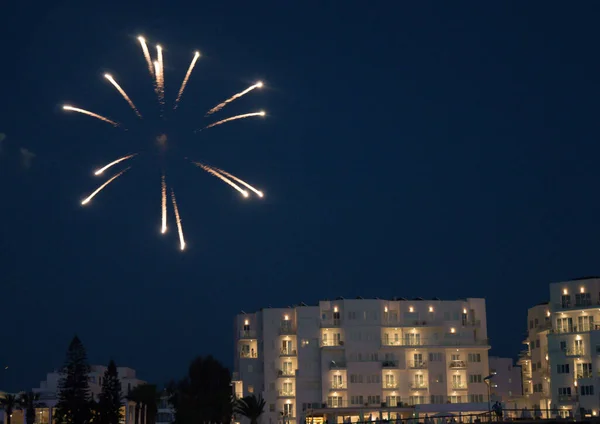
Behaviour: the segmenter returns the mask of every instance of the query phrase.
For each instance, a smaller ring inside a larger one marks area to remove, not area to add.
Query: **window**
[[[537,364],[536,363],[532,363],[532,371],[536,371],[537,368]]]
[[[581,386],[580,391],[581,389],[581,395],[584,396],[589,396],[594,395],[594,386],[592,385],[588,385],[584,386]]]
[[[557,373],[560,374],[567,374],[570,372],[569,367],[570,369],[569,364],[557,364]]]
[[[397,407],[401,402],[401,397],[399,396],[386,396],[386,403],[388,407]]]
[[[468,356],[468,361],[471,362],[481,362],[481,354],[479,353],[469,353]]]
[[[538,338],[536,341],[536,347],[539,348],[540,346],[540,341]]]
[[[443,404],[444,402],[444,396],[442,395],[431,395],[430,398],[430,402],[433,404]]]
[[[538,318],[535,318],[534,323],[534,324],[536,328],[539,324]]]
[[[587,306],[591,305],[591,297],[590,293],[577,293],[575,296],[575,305],[578,306]]]
[[[275,412],[275,404],[271,404],[273,403],[269,404],[269,411],[271,412]],[[305,406],[305,404],[303,404],[303,409]]]
[[[567,308],[571,306],[571,304],[570,295],[562,295],[561,299],[561,303],[563,308]]]
[[[482,403],[484,402],[484,398],[483,394],[473,394],[469,395],[469,401],[473,403]]]
[[[452,403],[462,403],[462,397],[460,396],[449,396],[448,398],[451,404]]]
[[[254,387],[251,385],[249,385],[248,388],[248,392],[250,393],[254,393]]]
[[[469,377],[469,383],[481,383],[482,381],[482,375],[480,374],[470,374]]]
[[[438,352],[433,352],[435,353],[429,353],[429,361],[432,362],[437,362],[442,360],[442,353]]]
[[[571,387],[560,387],[559,386],[558,391],[559,396],[570,396],[571,394]]]
[[[342,407],[343,405],[343,398],[340,396],[328,396],[328,402],[327,400],[328,407]]]

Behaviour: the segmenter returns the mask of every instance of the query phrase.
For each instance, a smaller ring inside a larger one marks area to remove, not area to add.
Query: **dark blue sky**
[[[191,5],[148,1],[126,5],[110,0],[91,6],[86,2],[26,3],[3,14],[0,131],[7,134],[0,155],[1,206],[0,211],[0,310],[4,319],[0,360],[11,367],[0,376],[0,389],[28,388],[62,363],[66,346],[75,332],[81,336],[95,364],[114,359],[138,370],[141,377],[161,383],[182,374],[192,356],[212,353],[228,365],[232,364],[233,314],[269,305],[282,306],[334,297],[486,297],[493,354],[515,356],[520,349],[527,308],[547,298],[549,282],[598,273],[600,223],[598,118],[600,111],[598,3],[490,2],[196,2]],[[189,248],[180,254],[173,225],[167,239],[160,238],[159,167],[152,153],[135,161],[133,169],[84,209],[77,203],[97,185],[90,170],[127,152],[153,150],[152,137],[163,130],[169,135],[168,176],[177,193]],[[165,122],[153,118],[157,105],[136,37],[139,33],[165,46],[167,98],[172,101],[195,48],[203,52],[177,114]],[[207,109],[261,78],[268,87],[225,108],[218,118],[265,108],[269,118],[234,122],[193,136]],[[268,194],[263,201],[245,201],[228,187],[179,158],[183,156],[208,161],[256,184]],[[131,125],[127,134],[87,117],[62,114],[59,106],[66,100]],[[142,128],[118,94],[101,77],[106,70],[114,74],[148,118]],[[29,169],[23,166],[21,148],[35,154]]]

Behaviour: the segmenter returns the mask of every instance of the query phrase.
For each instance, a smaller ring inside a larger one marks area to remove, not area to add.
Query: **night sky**
[[[135,367],[140,377],[160,384],[182,375],[194,355],[211,353],[230,367],[233,362],[233,320],[235,313],[337,297],[486,297],[492,354],[517,356],[525,329],[527,308],[547,299],[549,283],[600,272],[599,119],[600,111],[598,2],[351,2],[192,2],[189,7],[170,2],[104,2],[10,2],[1,7],[0,132],[6,134],[0,153],[0,311],[3,318],[0,361],[10,367],[0,375],[0,390],[29,389],[63,361],[67,344],[76,332],[87,347],[91,363],[107,363],[112,356],[119,365]],[[151,82],[136,36],[164,46],[168,113],[195,49],[202,53],[176,114],[160,120]],[[180,253],[173,218],[167,237],[160,236],[160,167],[164,165],[179,202],[188,249]],[[234,122],[196,134],[191,131],[213,121],[203,118],[207,109],[261,79],[267,86],[229,105],[213,119],[264,109],[268,117]],[[99,184],[90,171],[122,155],[142,151],[131,170],[84,208],[78,203]],[[264,189],[265,199],[244,199],[223,183],[189,164],[184,157],[219,166]],[[130,130],[125,133],[94,119],[59,110],[65,101],[120,120]],[[101,74],[110,71],[146,117],[141,123]],[[156,153],[155,136],[167,133],[168,153],[162,161]]]

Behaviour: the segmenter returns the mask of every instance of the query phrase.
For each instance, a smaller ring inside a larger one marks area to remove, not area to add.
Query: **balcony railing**
[[[338,408],[347,407],[349,406],[349,402],[347,400],[343,399],[342,400],[330,401],[327,402],[322,405],[326,406],[328,408]]]
[[[576,357],[585,356],[585,352],[584,348],[570,348],[565,351],[565,355],[568,357]]]
[[[285,390],[281,389],[279,390],[278,391],[278,397],[281,398],[290,398],[295,396],[295,392],[292,390]]]
[[[560,309],[564,310],[569,309],[588,308],[596,305],[600,305],[600,301],[599,299],[596,303],[590,299],[585,299],[587,300],[582,300],[579,302],[568,302],[556,303],[554,304],[554,308],[555,310]]]
[[[481,321],[479,320],[468,320],[468,321],[464,323],[464,326],[472,327],[476,327],[477,328],[481,326]]]
[[[296,333],[296,329],[292,326],[280,326],[279,330],[279,334],[282,335],[292,335]]]
[[[297,351],[294,349],[281,348],[280,351],[280,356],[295,356],[297,355]]]
[[[347,389],[347,385],[346,382],[342,381],[332,381],[331,384],[330,388],[333,390],[342,390]]]
[[[240,351],[240,357],[243,358],[257,358],[257,352]]]
[[[426,369],[427,367],[427,362],[422,360],[416,360],[418,361],[413,360],[409,360],[408,363],[408,368],[413,369]]]
[[[560,334],[579,333],[584,332],[595,331],[600,330],[600,324],[587,324],[580,326],[576,325],[560,328],[550,329],[549,334]]]
[[[452,369],[462,369],[467,368],[467,364],[465,361],[459,360],[454,360],[456,361],[451,361],[449,364],[449,368]]]
[[[321,339],[321,347],[340,347],[344,346],[344,341],[342,340],[325,340]]]
[[[239,339],[255,339],[256,337],[256,331],[254,330],[241,330],[239,333]]]
[[[571,395],[559,395],[558,397],[558,401],[561,402],[573,402],[575,399],[575,397]]]
[[[453,381],[452,385],[452,389],[455,390],[467,390],[468,388],[467,384],[465,383],[454,383]]]
[[[282,369],[278,370],[278,376],[281,377],[295,377],[296,373],[295,370],[280,370]]]
[[[591,371],[585,371],[587,372],[577,373],[576,372],[575,378],[577,379],[592,378],[594,377],[594,373]]]
[[[428,387],[426,382],[410,382],[409,384],[409,388],[412,390],[426,390]]]
[[[345,361],[330,361],[329,365],[329,369],[331,370],[340,369],[346,369],[347,367],[347,365]]]
[[[341,319],[324,319],[326,320],[321,320],[320,325],[321,328],[331,328],[340,327],[341,325]]]
[[[399,383],[394,381],[395,382],[384,382],[383,385],[383,389],[398,389],[399,387]]]
[[[381,342],[383,346],[404,346],[408,347],[425,346],[489,346],[489,340],[487,339],[476,340],[470,339],[465,339],[457,337],[447,337],[449,338],[437,339],[419,339],[391,340],[383,337]]]
[[[385,360],[383,361],[382,362],[382,368],[397,368],[399,365],[399,361],[397,360]]]

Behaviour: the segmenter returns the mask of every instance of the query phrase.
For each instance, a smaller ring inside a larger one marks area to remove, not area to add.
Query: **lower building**
[[[514,366],[512,358],[503,358],[490,355],[489,359],[490,373],[489,377],[490,391],[490,396],[499,401],[507,403],[510,399],[522,397],[523,393],[522,388],[522,375],[520,366]]]

